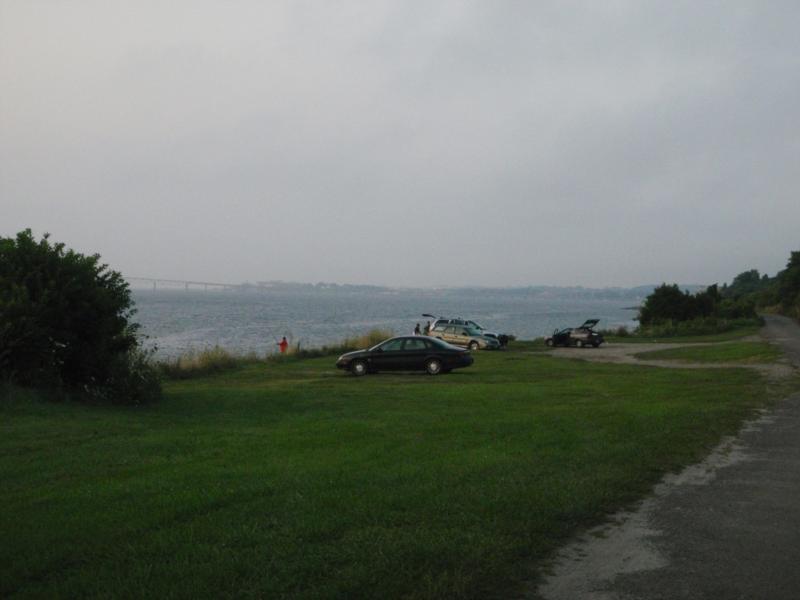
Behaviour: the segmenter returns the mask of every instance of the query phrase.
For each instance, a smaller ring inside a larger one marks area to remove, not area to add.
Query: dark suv
[[[555,330],[553,334],[545,339],[545,344],[550,347],[559,346],[567,346],[582,347],[590,345],[596,348],[605,341],[602,335],[593,329],[599,321],[598,319],[587,319],[581,326],[574,328],[567,328],[560,330]]]

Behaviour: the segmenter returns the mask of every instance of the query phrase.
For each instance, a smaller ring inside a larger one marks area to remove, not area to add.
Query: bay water
[[[313,347],[336,343],[346,337],[361,335],[377,328],[389,330],[396,335],[411,334],[418,322],[423,328],[427,320],[422,313],[472,319],[488,330],[515,335],[518,339],[531,339],[552,333],[553,329],[578,325],[588,318],[600,318],[599,328],[612,328],[622,325],[635,326],[636,307],[652,288],[593,290],[576,288],[496,289],[405,289],[344,287],[321,290],[308,286],[304,288],[237,290],[133,289],[137,311],[134,320],[140,324],[148,346],[155,346],[158,358],[167,358],[216,346],[238,353],[255,352],[261,355],[277,352],[277,344],[284,335],[294,345]]]

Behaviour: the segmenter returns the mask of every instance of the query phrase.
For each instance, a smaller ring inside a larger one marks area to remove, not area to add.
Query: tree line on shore
[[[725,284],[721,287],[716,284],[696,293],[681,290],[677,284],[663,284],[655,289],[646,299],[639,311],[640,333],[648,335],[680,335],[690,333],[713,333],[759,321],[758,313],[763,312],[779,313],[800,320],[800,251],[793,251],[790,255],[786,268],[771,277],[754,269],[742,272],[734,278],[730,285]]]

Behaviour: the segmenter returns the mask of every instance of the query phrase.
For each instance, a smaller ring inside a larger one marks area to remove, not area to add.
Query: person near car
[[[417,323],[414,329],[414,335],[421,335],[420,325],[421,324]]]
[[[424,335],[429,335],[431,327],[431,322],[429,321],[428,320],[424,328]]]
[[[288,342],[285,336],[284,335],[278,345],[281,354],[285,354],[288,348]]]

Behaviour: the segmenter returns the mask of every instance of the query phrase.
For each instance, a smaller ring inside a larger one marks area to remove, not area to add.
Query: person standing
[[[414,329],[414,335],[421,335],[420,325],[421,324],[417,323]]]
[[[283,336],[279,344],[278,343],[279,349],[281,354],[285,354],[287,350],[289,345],[287,340],[285,336]]]
[[[431,323],[432,322],[428,321],[427,322],[424,329],[424,335],[429,335],[431,327]]]

